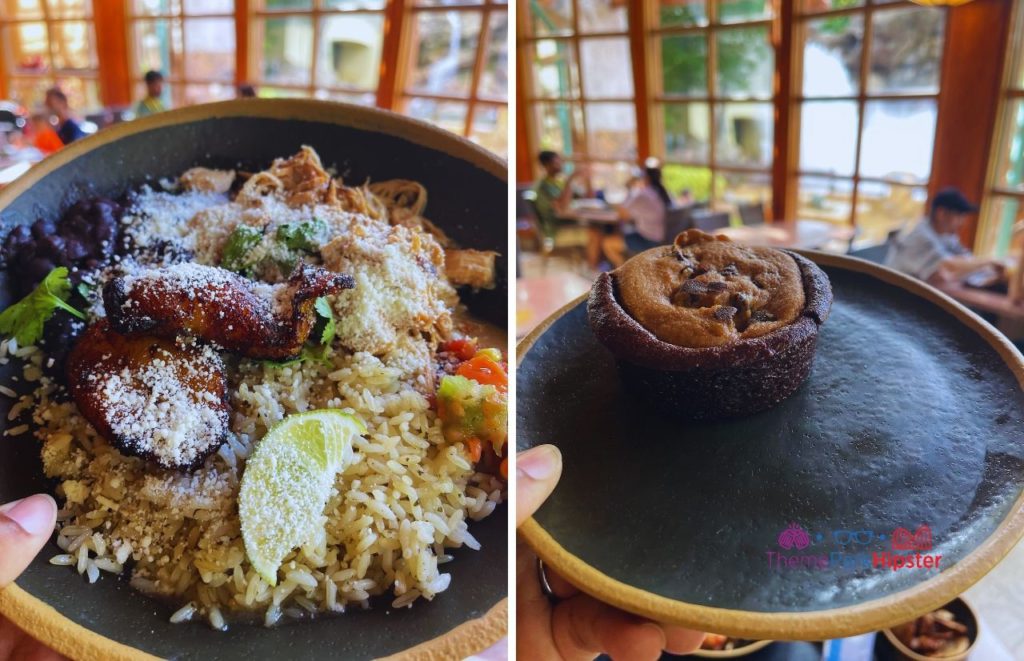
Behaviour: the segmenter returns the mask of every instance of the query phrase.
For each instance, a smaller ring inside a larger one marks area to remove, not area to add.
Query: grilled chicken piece
[[[122,335],[112,330],[107,320],[101,320],[88,328],[73,348],[68,358],[66,372],[70,392],[83,415],[105,439],[124,453],[154,461],[165,468],[192,469],[198,466],[223,443],[228,430],[229,416],[227,385],[223,363],[214,348],[183,337],[177,341],[144,335]]]
[[[354,287],[353,277],[300,263],[285,284],[272,287],[251,281],[225,269],[188,263],[144,271],[139,274],[115,278],[109,281],[103,291],[104,306],[112,328],[122,333],[141,332],[170,339],[185,334],[200,338],[225,350],[254,359],[283,360],[298,356],[315,322],[314,306],[316,298]]]
[[[445,250],[445,271],[449,280],[453,285],[460,286],[465,285],[477,289],[491,289],[496,285],[495,260],[499,253],[491,251],[482,251],[470,249],[450,249]]]

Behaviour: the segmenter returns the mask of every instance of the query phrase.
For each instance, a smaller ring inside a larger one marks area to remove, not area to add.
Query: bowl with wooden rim
[[[256,171],[308,144],[350,181],[398,178],[420,181],[430,193],[428,214],[453,240],[467,247],[499,251],[497,287],[488,291],[462,292],[462,300],[476,317],[507,329],[507,166],[501,158],[463,139],[426,123],[377,109],[321,101],[248,99],[184,108],[117,125],[72,144],[37,165],[0,192],[0,226],[5,229],[40,218],[53,219],[78,200],[97,196],[116,197],[198,166]],[[375,658],[411,653],[424,657],[469,656],[505,637],[507,614],[507,511],[503,505],[490,517],[473,525],[472,532],[482,544],[481,552],[455,550],[451,565],[452,586],[435,600],[397,611],[380,602],[370,609],[269,628],[239,622],[222,633],[201,624],[175,625],[167,621],[179,604],[163,603],[133,590],[126,579],[107,577],[91,586],[65,568],[50,566],[47,559],[61,552],[52,542],[13,584],[0,592],[0,613],[47,645],[72,658],[95,660],[155,658],[254,659],[274,655],[291,659],[322,658],[325,649],[348,658]],[[38,442],[26,434],[0,442],[0,503],[55,488],[43,478]],[[11,303],[7,272],[0,276],[0,308]],[[14,363],[0,367],[0,378],[7,384],[14,373]],[[2,397],[0,412],[5,420],[11,401]]]

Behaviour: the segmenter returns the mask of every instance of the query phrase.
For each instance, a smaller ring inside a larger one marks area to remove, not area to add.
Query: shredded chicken
[[[200,167],[195,167],[188,170],[179,177],[179,182],[185,191],[211,192],[218,193],[228,193],[235,179],[235,172],[231,170],[219,170]]]
[[[475,289],[490,289],[495,287],[496,279],[495,260],[499,253],[492,251],[482,251],[470,249],[447,249],[445,253],[445,269],[447,277],[452,284],[458,286],[469,286]]]

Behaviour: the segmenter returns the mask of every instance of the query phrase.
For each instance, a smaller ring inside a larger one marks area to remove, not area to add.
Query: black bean
[[[64,251],[64,258],[71,262],[74,262],[88,255],[89,251],[86,245],[75,239],[69,239],[65,242]]]
[[[32,224],[31,231],[34,238],[41,239],[53,234],[56,232],[55,224],[51,221],[39,219]]]
[[[65,245],[65,241],[60,235],[52,234],[37,240],[37,254],[55,260],[62,256]]]

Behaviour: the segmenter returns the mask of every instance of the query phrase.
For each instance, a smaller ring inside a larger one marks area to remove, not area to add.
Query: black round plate
[[[384,113],[342,105],[301,101],[247,101],[192,108],[100,132],[96,137],[68,148],[70,159],[10,199],[11,190],[0,196],[0,228],[42,217],[53,218],[78,199],[95,195],[118,196],[134,188],[179,174],[193,165],[259,170],[276,158],[291,155],[303,145],[315,147],[326,166],[334,165],[348,182],[402,178],[419,180],[429,191],[428,216],[462,245],[507,253],[507,182],[494,172],[498,159],[479,152],[471,163],[465,154],[475,150],[436,130]],[[373,658],[395,653],[442,635],[470,619],[481,617],[507,594],[507,514],[504,505],[495,514],[470,528],[483,550],[456,549],[454,561],[445,568],[452,573],[452,586],[433,601],[395,612],[384,600],[372,609],[266,629],[260,625],[235,624],[223,634],[204,624],[172,625],[167,620],[177,606],[148,598],[132,590],[125,581],[106,575],[93,586],[67,568],[48,565],[48,559],[61,551],[51,543],[17,581],[19,587],[55,608],[60,614],[100,635],[159,656],[177,659],[256,659]],[[28,433],[18,437],[0,439],[0,503],[54,488],[43,479],[37,441]],[[507,261],[501,258],[499,288],[463,297],[478,316],[506,328]],[[10,303],[6,273],[0,276],[0,309]],[[8,383],[16,370],[13,362],[0,370],[0,382]],[[11,401],[0,397],[0,414],[5,417]],[[393,134],[396,127],[410,134],[406,139]]]
[[[999,351],[977,331],[984,323],[947,301],[940,305],[893,283],[903,278],[886,270],[890,284],[871,274],[835,266],[863,261],[808,255],[824,264],[834,289],[834,306],[820,333],[812,374],[794,396],[774,409],[743,419],[712,424],[665,419],[621,388],[613,357],[595,340],[589,328],[585,302],[576,304],[537,336],[518,366],[517,443],[520,451],[541,443],[557,444],[564,456],[563,476],[552,497],[537,512],[531,539],[556,568],[590,582],[580,587],[625,607],[640,605],[645,614],[734,635],[819,638],[868,629],[880,620],[879,608],[866,618],[864,606],[896,607],[907,591],[922,593],[984,543],[1012,513],[1024,486],[1024,394],[1010,363],[1019,365],[1020,354],[1008,344]],[[902,527],[925,545],[924,525],[931,531],[931,547],[918,552],[940,557],[940,569],[906,568],[895,570],[874,565],[874,553],[908,553],[893,547],[893,532]],[[972,584],[1013,545],[1014,537],[959,580]],[[812,627],[797,624],[811,614],[831,610]],[[807,535],[785,532],[795,525]]]

